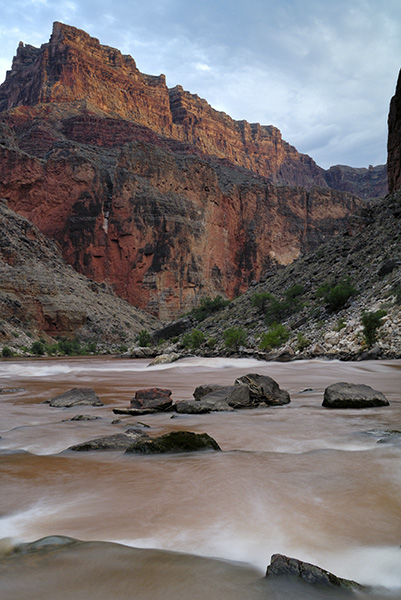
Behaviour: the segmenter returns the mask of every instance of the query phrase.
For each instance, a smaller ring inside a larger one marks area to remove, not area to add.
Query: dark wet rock
[[[207,394],[199,401],[204,404],[211,404],[217,405],[222,402],[233,408],[246,408],[251,406],[250,393],[248,386],[242,385],[236,385],[219,388]]]
[[[173,402],[171,396],[172,392],[168,389],[156,388],[148,388],[137,390],[133,399],[131,399],[131,408],[138,409],[154,409],[159,411],[163,411],[167,410],[171,407]]]
[[[216,441],[206,433],[198,434],[186,431],[174,431],[155,438],[148,438],[139,440],[126,449],[126,453],[152,454],[165,453],[181,453],[202,451],[213,450],[217,451],[221,450]]]
[[[50,400],[47,400],[43,403],[47,403],[53,407],[70,407],[78,405],[82,405],[103,406],[103,404],[92,388],[73,388],[61,394]]]
[[[85,442],[74,445],[68,448],[68,450],[79,451],[106,450],[117,450],[126,449],[140,439],[149,437],[143,432],[136,429],[128,429],[125,433],[121,433],[103,437],[96,438]]]
[[[257,405],[263,403],[274,406],[288,404],[290,401],[290,396],[288,392],[281,389],[276,381],[271,378],[272,377],[256,374],[248,374],[235,380],[235,385],[246,386],[249,388],[250,400],[253,405]]]
[[[67,421],[90,421],[97,420],[101,419],[101,417],[93,415],[89,415],[81,414],[80,415],[76,415],[70,419],[66,420]]]
[[[80,543],[78,540],[66,536],[56,535],[48,536],[32,542],[24,543],[19,544],[13,547],[12,552],[14,554],[24,555],[36,552],[43,552],[49,551],[60,548],[70,545]]]
[[[200,400],[202,398],[206,395],[217,390],[224,388],[225,386],[217,384],[205,384],[196,387],[193,393],[193,395],[196,401]]]
[[[382,438],[381,436],[377,443],[384,444],[388,444],[401,445],[401,431],[397,430],[386,430],[382,432]]]
[[[351,580],[340,578],[333,574],[315,565],[279,554],[275,554],[271,558],[270,564],[267,568],[266,577],[277,576],[294,577],[298,577],[309,584],[327,587],[337,588],[354,589],[363,589],[363,586]]]
[[[199,401],[191,400],[187,401],[186,400],[180,401],[175,404],[174,407],[177,413],[186,414],[203,414],[213,412],[213,407],[207,403],[203,403]],[[225,404],[214,409],[215,410],[230,410],[230,407]]]
[[[353,384],[344,382],[340,382],[331,385],[326,388],[324,394],[323,406],[329,408],[368,408],[372,407],[385,406],[389,405],[387,398],[379,391],[375,390],[369,386],[364,384]]]
[[[123,409],[125,408],[121,409],[112,409],[114,414],[122,415],[137,416],[152,414],[154,414],[161,411],[159,411],[153,408],[139,409],[133,408]]]

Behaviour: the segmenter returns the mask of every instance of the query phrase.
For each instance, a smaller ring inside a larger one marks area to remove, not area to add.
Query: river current
[[[224,359],[188,358],[168,365],[149,367],[147,361],[109,358],[6,360],[0,362],[0,390],[13,390],[0,395],[0,536],[4,549],[11,543],[32,541],[50,535],[63,535],[89,542],[41,558],[36,556],[10,561],[0,573],[0,597],[4,600],[90,599],[105,600],[263,599],[343,598],[291,582],[269,582],[263,577],[272,554],[280,553],[319,565],[329,571],[373,588],[357,597],[401,599],[401,443],[385,432],[401,429],[401,361],[340,362],[336,361],[297,361],[289,363],[270,363],[248,359]],[[190,399],[196,386],[206,383],[233,384],[238,376],[255,372],[273,377],[292,397],[287,406],[197,415],[175,415],[164,413],[117,419],[112,408],[127,408],[136,390],[145,387],[171,388],[174,400]],[[67,450],[71,445],[101,436],[122,432],[139,422],[151,436],[178,429],[210,434],[219,444],[223,452],[156,456],[124,455],[123,451],[75,452]],[[391,406],[370,409],[330,410],[322,407],[324,387],[339,381],[365,383],[385,393]],[[43,402],[73,387],[92,387],[104,403],[104,407],[53,408]],[[78,413],[102,417],[92,421],[70,421]]]

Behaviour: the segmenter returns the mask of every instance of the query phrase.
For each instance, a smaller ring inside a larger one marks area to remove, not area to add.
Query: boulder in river
[[[50,400],[43,401],[53,407],[64,407],[66,408],[79,405],[104,406],[97,394],[90,388],[73,388],[63,393]]]
[[[134,397],[130,400],[131,408],[138,409],[154,409],[158,411],[162,411],[167,410],[171,407],[173,402],[171,396],[172,392],[168,389],[156,388],[144,388],[136,391]]]
[[[177,353],[173,352],[170,353],[162,354],[156,357],[149,363],[148,367],[153,366],[171,363],[176,361],[181,358],[181,355]]]
[[[129,429],[125,432],[97,438],[71,446],[67,450],[80,451],[105,450],[117,450],[126,449],[140,439],[149,437],[144,432],[134,429]]]
[[[384,406],[390,405],[389,402],[382,392],[375,390],[369,386],[364,384],[353,384],[345,382],[340,382],[331,385],[326,388],[324,394],[323,406],[329,408],[366,408]]]
[[[216,441],[206,433],[198,434],[187,431],[174,431],[155,438],[140,439],[126,449],[126,453],[150,454],[169,453],[184,453],[189,452],[213,450],[217,451],[221,450]]]
[[[281,389],[275,380],[268,376],[257,374],[248,374],[238,378],[235,382],[236,385],[247,386],[249,389],[251,404],[256,405],[263,403],[274,406],[288,404],[290,401],[290,396],[288,392]]]
[[[272,555],[270,564],[267,568],[266,577],[277,576],[298,577],[310,584],[327,587],[336,588],[342,588],[350,590],[355,589],[363,589],[363,586],[354,581],[341,578],[315,565],[279,554]]]

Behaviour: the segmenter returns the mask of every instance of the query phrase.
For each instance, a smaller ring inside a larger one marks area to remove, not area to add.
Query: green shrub
[[[346,322],[345,319],[341,318],[340,318],[337,323],[336,328],[335,326],[335,331],[339,332],[342,329],[346,326]]]
[[[216,346],[217,342],[217,339],[214,337],[209,337],[206,343],[209,348],[212,349]]]
[[[36,355],[44,355],[45,353],[45,348],[44,344],[40,341],[36,341],[31,345],[30,352]]]
[[[150,345],[151,340],[151,336],[147,330],[143,329],[139,333],[137,337],[137,340],[141,348],[142,347],[146,347]]]
[[[307,338],[306,337],[301,331],[297,335],[297,349],[302,352],[304,350],[311,345],[311,340]]]
[[[358,292],[352,284],[350,278],[344,277],[338,284],[334,286],[327,282],[320,286],[316,291],[316,297],[321,298],[332,312],[336,312],[345,306],[350,297],[354,296]]]
[[[97,346],[96,342],[89,342],[87,345],[87,349],[88,353],[96,353],[97,351]]]
[[[386,311],[382,310],[368,312],[364,311],[362,314],[361,320],[363,327],[363,332],[364,338],[368,347],[371,347],[377,340],[377,331],[382,325],[382,318],[386,315]]]
[[[289,300],[294,300],[294,299],[299,297],[300,296],[304,293],[304,286],[301,284],[295,284],[286,290],[285,295],[288,301]]]
[[[207,297],[202,300],[199,307],[192,309],[191,313],[198,322],[203,320],[212,314],[226,307],[231,301],[224,299],[220,294],[213,299]]]
[[[394,286],[393,287],[391,291],[394,296],[394,304],[397,305],[401,305],[401,284],[398,284]]]
[[[270,349],[281,345],[289,339],[289,333],[287,329],[284,325],[275,323],[268,331],[262,334],[261,340],[259,346],[260,349],[265,351]]]
[[[59,352],[68,356],[85,354],[85,349],[81,346],[79,340],[75,339],[72,340],[68,339],[59,340],[58,344],[58,348]]]
[[[204,342],[205,338],[204,333],[197,329],[195,329],[190,332],[186,333],[183,337],[183,343],[186,348],[190,348],[194,350],[199,348]]]
[[[264,313],[267,305],[272,299],[274,299],[273,295],[267,292],[256,292],[258,293],[254,293],[251,300],[252,306],[258,309]]]
[[[234,349],[238,351],[240,347],[246,344],[247,339],[246,332],[240,327],[232,327],[223,332],[223,337],[226,347],[230,349]]]
[[[13,356],[13,352],[8,346],[4,346],[2,350],[2,356],[6,358],[11,357]]]

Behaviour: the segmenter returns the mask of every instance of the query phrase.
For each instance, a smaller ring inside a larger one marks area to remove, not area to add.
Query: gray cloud
[[[103,0],[60,0],[57,4],[51,0],[15,0],[11,4],[1,0],[2,22],[0,26],[0,78],[3,79],[19,41],[39,45],[48,40],[53,20],[59,20],[86,30],[102,42],[132,55],[141,71],[154,74],[165,73],[169,87],[178,84],[206,99],[211,105],[235,118],[277,126],[287,141],[311,156],[324,167],[339,163],[362,167],[385,162],[388,106],[401,65],[401,5],[398,0],[339,0],[329,3],[324,0],[205,0],[201,3],[189,0],[151,0],[147,2],[116,0],[111,4]]]

